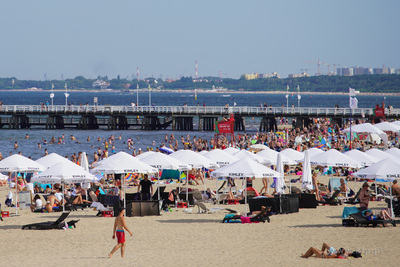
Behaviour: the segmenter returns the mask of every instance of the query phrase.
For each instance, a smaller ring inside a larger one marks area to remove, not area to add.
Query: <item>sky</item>
[[[89,78],[101,76],[128,78],[135,77],[139,67],[139,78],[151,77],[176,79],[182,76],[195,77],[195,61],[198,61],[198,76],[219,76],[238,79],[244,73],[266,73],[277,72],[283,78],[292,73],[300,73],[307,69],[310,74],[317,73],[317,60],[330,64],[330,72],[334,67],[357,66],[377,68],[383,66],[400,68],[400,35],[398,13],[400,9],[400,1],[396,0],[322,0],[284,0],[280,1],[260,0],[140,0],[79,0],[60,1],[56,0],[0,0],[0,78],[11,77],[27,80],[37,80],[50,79],[73,78],[79,75]],[[327,73],[328,66],[321,64],[321,73]]]

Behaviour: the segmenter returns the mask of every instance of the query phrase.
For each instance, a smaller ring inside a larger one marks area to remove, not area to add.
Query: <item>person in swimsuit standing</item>
[[[131,237],[132,233],[128,228],[126,224],[124,214],[126,209],[122,208],[121,208],[118,216],[116,217],[114,225],[113,234],[113,238],[114,240],[116,236],[118,244],[112,249],[108,256],[111,258],[116,251],[120,248],[121,248],[121,257],[124,257],[125,243],[125,234],[124,229],[128,231]]]

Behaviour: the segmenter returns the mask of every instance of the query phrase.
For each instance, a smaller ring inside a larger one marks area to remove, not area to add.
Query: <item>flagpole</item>
[[[286,113],[288,113],[288,102],[289,94],[288,96],[289,85],[287,85],[287,91],[286,98],[287,100]]]
[[[138,108],[139,104],[139,92],[138,94],[139,90],[139,84],[137,84],[137,91],[136,89],[137,97],[137,103],[136,105]]]
[[[151,88],[149,83],[148,87],[149,93],[149,110],[151,107]]]

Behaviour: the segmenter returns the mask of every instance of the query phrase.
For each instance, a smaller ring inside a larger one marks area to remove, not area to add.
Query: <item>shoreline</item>
[[[286,94],[286,91],[246,91],[228,90],[224,91],[194,90],[182,90],[178,89],[172,90],[163,90],[153,89],[150,91],[155,92],[182,93],[203,93],[226,94],[228,93],[231,94]],[[74,92],[97,93],[108,93],[106,92],[113,93],[130,92],[128,93],[136,92],[136,89],[127,90],[113,89],[71,89],[67,92]],[[348,95],[348,93],[340,92],[319,92],[303,91],[299,93],[302,95]],[[0,92],[51,92],[51,90],[47,90],[17,89],[0,89]],[[400,96],[400,93],[373,93],[361,92],[356,95],[369,96]],[[65,92],[65,89],[54,89],[53,92]],[[139,89],[139,92],[148,92],[148,88],[144,89]],[[289,94],[297,95],[297,92],[289,92]]]

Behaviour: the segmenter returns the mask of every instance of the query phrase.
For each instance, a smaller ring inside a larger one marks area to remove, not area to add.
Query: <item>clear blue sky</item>
[[[218,76],[220,71],[224,77],[238,78],[241,74],[255,72],[262,73],[277,72],[284,78],[290,73],[301,73],[300,69],[311,69],[308,73],[317,73],[317,65],[305,62],[318,60],[343,66],[386,67],[400,68],[400,37],[399,22],[400,0],[337,0],[333,1],[321,0],[306,1],[294,0],[271,1],[267,0],[248,1],[238,0],[140,0],[79,0],[58,1],[44,0],[22,0],[14,1],[0,0],[0,77],[16,77],[20,79],[42,80],[46,72],[48,79],[72,78],[79,75],[94,79],[99,75],[130,77],[140,68],[140,77],[176,78],[181,75],[195,77],[195,60],[197,60],[199,76]],[[322,66],[322,72],[326,72],[328,67]]]

